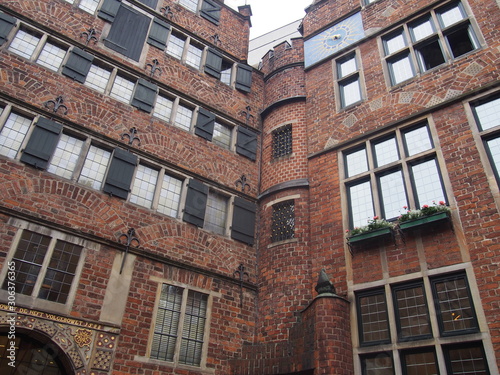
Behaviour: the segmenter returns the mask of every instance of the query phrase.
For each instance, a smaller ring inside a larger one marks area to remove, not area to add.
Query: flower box
[[[393,231],[391,227],[388,227],[362,233],[346,238],[350,244],[362,242],[362,241],[374,239],[378,237],[382,237],[388,235],[392,235]]]
[[[442,212],[427,216],[425,216],[412,220],[401,222],[399,225],[400,230],[405,230],[417,227],[422,226],[440,221],[447,220],[449,219],[449,213],[447,212]]]

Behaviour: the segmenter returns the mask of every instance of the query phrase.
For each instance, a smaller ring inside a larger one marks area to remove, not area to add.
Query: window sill
[[[211,374],[215,374],[215,369],[208,368],[203,365],[199,366],[193,366],[181,364],[177,364],[174,362],[170,362],[151,358],[143,356],[138,356],[134,356],[134,361],[141,363],[151,364],[154,365],[171,368],[178,369],[193,371],[197,373]]]
[[[298,242],[298,240],[297,238],[294,238],[290,239],[279,241],[274,242],[268,245],[267,248],[270,248],[286,244],[294,243]]]

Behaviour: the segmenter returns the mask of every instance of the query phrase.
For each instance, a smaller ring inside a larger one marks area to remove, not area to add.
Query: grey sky
[[[304,17],[305,13],[304,9],[311,4],[314,0],[225,0],[225,4],[235,9],[242,5],[250,5],[253,13],[252,20],[252,27],[250,30],[250,35],[251,39],[288,24]]]

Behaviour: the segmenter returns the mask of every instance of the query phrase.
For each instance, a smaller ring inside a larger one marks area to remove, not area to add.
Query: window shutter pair
[[[236,152],[241,155],[246,157],[254,161],[256,160],[257,144],[257,134],[250,130],[240,126],[239,128],[238,126],[237,137]]]
[[[217,79],[221,79],[221,75],[223,60],[223,55],[214,49],[209,48],[207,54],[204,70],[206,74],[213,76]],[[247,92],[251,92],[252,76],[253,69],[249,66],[244,64],[238,64],[237,68],[236,79],[236,88],[242,91]]]
[[[138,80],[134,94],[131,104],[139,109],[149,113],[152,111],[158,88],[157,85],[151,83],[141,78]]]
[[[250,245],[254,244],[254,231],[255,225],[256,205],[237,196],[234,201],[233,218],[231,230],[231,237],[236,240],[243,242]],[[199,227],[203,227],[209,188],[204,184],[197,180],[193,179],[189,181],[186,199],[183,220]]]
[[[204,0],[202,4],[202,7],[200,13],[201,16],[211,22],[217,25],[219,24],[221,13],[221,6],[214,1],[212,0]]]
[[[7,38],[9,34],[14,27],[16,23],[17,19],[13,17],[4,13],[0,13],[0,46],[4,44],[7,40]]]

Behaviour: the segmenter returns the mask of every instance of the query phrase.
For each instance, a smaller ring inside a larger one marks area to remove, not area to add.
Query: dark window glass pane
[[[292,153],[292,125],[288,125],[278,129],[272,133],[272,142],[273,158],[278,158]]]
[[[205,327],[208,296],[199,292],[189,291],[186,306],[186,312],[184,320],[179,360],[182,363],[198,366],[200,364],[203,344],[204,329]]]
[[[281,241],[294,238],[295,224],[294,201],[288,201],[273,205],[272,226],[272,241],[274,242]]]
[[[429,320],[428,311],[423,285],[418,285],[414,286],[394,289],[395,307],[398,320],[399,339],[404,339],[422,337],[427,337],[432,334]]]
[[[435,353],[433,349],[423,350],[403,352],[401,356],[403,370],[405,375],[438,375],[439,373],[438,366],[437,366]]]
[[[153,339],[151,354],[151,358],[169,361],[173,361],[178,332],[178,328],[182,302],[183,289],[172,285],[163,284],[158,308]]]
[[[362,371],[363,375],[393,375],[394,373],[392,356],[387,353],[377,353],[379,354],[362,357]]]
[[[417,48],[417,52],[419,60],[421,67],[424,71],[431,69],[444,63],[445,61],[438,39],[434,41],[423,46]]]
[[[15,262],[16,280],[15,279],[16,292],[22,294],[31,295],[39,273],[50,242],[50,237],[45,236],[25,230],[22,235],[12,261]],[[3,285],[3,289],[7,289],[8,283],[6,279]]]
[[[445,347],[445,356],[446,354],[448,373],[451,375],[488,375],[489,373],[481,343],[469,343],[464,345]]]
[[[60,303],[66,303],[76,271],[82,248],[82,247],[62,241],[57,241],[38,296],[40,298]]]
[[[451,333],[459,333],[463,331],[476,331],[478,327],[470,294],[465,276],[460,275],[455,277],[451,277],[446,279],[438,279],[433,281],[436,307],[441,330],[442,334]]]
[[[385,299],[384,291],[367,295],[362,295],[358,296],[358,314],[360,329],[360,341],[364,344],[386,342],[390,339],[386,300]]]
[[[451,34],[445,35],[451,50],[454,57],[458,57],[471,51],[476,48],[475,42],[471,34],[470,27],[464,27],[452,32]]]

